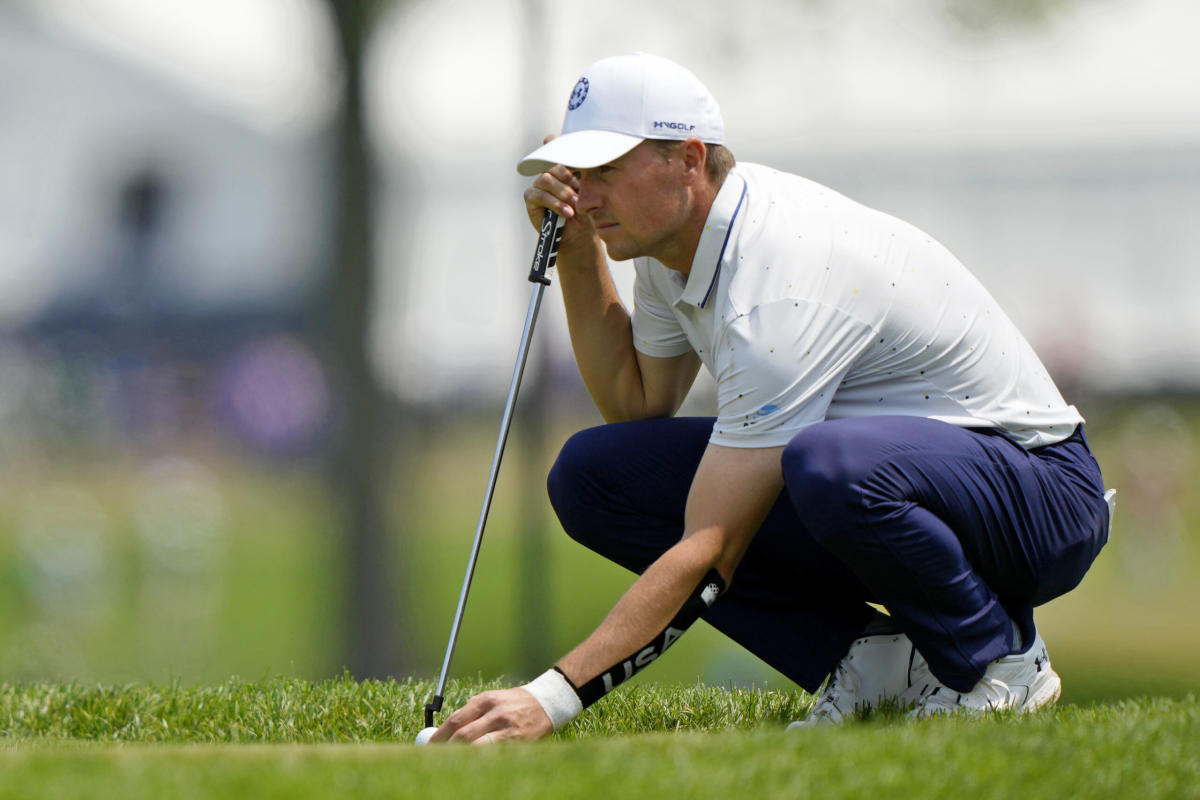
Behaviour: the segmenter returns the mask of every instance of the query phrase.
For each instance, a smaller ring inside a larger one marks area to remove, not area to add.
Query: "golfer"
[[[1108,538],[1111,509],[1077,409],[1066,403],[1032,349],[988,293],[953,255],[923,231],[808,180],[754,164],[738,164],[723,143],[723,121],[713,96],[689,71],[663,58],[642,54],[604,59],[589,67],[571,93],[562,132],[521,161],[519,171],[535,177],[523,199],[535,228],[548,208],[567,219],[557,263],[573,349],[584,383],[608,424],[578,433],[566,443],[549,477],[550,498],[567,534],[639,576],[593,634],[526,686],[478,695],[446,719],[433,741],[493,742],[544,737],[653,661],[701,617],[811,693],[823,690],[804,724],[835,723],[886,700],[902,703],[916,716],[1004,709],[1030,711],[1056,701],[1062,687],[1034,623],[1033,608],[1076,587]],[[717,382],[717,418],[674,418],[702,365]],[[606,259],[632,260],[636,275],[632,313],[618,298]]]

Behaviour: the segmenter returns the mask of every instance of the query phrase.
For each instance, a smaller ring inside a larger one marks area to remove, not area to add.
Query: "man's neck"
[[[672,246],[655,256],[658,261],[668,268],[681,273],[685,277],[689,276],[704,228],[719,189],[706,183],[693,198],[692,206],[686,222],[672,242]]]

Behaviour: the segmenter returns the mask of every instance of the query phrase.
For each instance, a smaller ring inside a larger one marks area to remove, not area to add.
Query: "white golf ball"
[[[415,742],[416,745],[426,745],[429,741],[433,734],[437,731],[437,727],[426,727],[419,732],[416,737]]]

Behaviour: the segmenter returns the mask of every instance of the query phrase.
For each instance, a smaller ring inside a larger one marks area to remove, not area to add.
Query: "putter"
[[[511,426],[516,400],[544,290],[551,283],[546,272],[554,266],[565,223],[557,213],[547,210],[544,216],[528,280],[533,284],[523,331],[509,390],[502,416],[501,425],[480,515],[434,698],[425,708],[425,728],[434,726],[434,715],[443,707],[445,687],[478,557],[481,543],[509,430]]]

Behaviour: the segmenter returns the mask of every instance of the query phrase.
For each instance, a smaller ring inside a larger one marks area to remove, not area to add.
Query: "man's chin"
[[[634,249],[627,245],[623,246],[621,242],[615,242],[603,241],[606,251],[608,259],[615,262],[630,260],[639,256],[640,254],[632,251]]]

